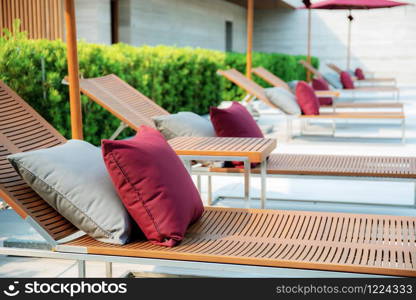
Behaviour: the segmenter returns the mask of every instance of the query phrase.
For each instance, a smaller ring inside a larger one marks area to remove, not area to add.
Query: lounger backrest
[[[151,117],[170,114],[154,102],[121,79],[113,74],[111,74],[106,76],[87,79],[80,79],[80,84],[81,92],[87,96],[92,100],[110,112],[134,130],[138,130],[141,125],[146,125],[150,127],[155,127]]]
[[[249,94],[253,96],[264,102],[273,108],[277,108],[276,105],[271,102],[265,94],[264,88],[259,85],[255,82],[246,77],[238,71],[234,69],[227,70],[220,70],[216,73],[223,76],[241,88],[245,90]]]
[[[30,222],[40,234],[50,242],[64,238],[79,230],[68,221],[38,195],[21,178],[8,161],[6,157],[11,154],[56,146],[66,142],[65,138],[61,135],[49,124],[33,109],[4,83],[0,80],[0,197],[4,200],[24,219]]]
[[[258,67],[253,69],[252,68],[252,73],[253,73],[274,86],[283,88],[289,91],[291,91],[291,90],[288,84],[277,76],[269,71],[262,67]]]
[[[334,64],[332,63],[328,63],[327,66],[331,69],[339,74],[343,71],[343,70]]]
[[[312,73],[318,78],[323,78],[322,74],[314,67],[310,64],[307,62],[303,60],[301,60],[298,62],[302,65],[308,70]]]

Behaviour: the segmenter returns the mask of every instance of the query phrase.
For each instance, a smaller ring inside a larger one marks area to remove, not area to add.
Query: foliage
[[[211,106],[217,105],[223,100],[240,100],[244,94],[242,90],[216,74],[218,69],[235,68],[243,72],[245,68],[245,55],[238,53],[227,53],[211,50],[162,46],[152,47],[136,47],[124,44],[119,44],[108,46],[80,42],[78,46],[80,74],[86,78],[100,76],[112,73],[117,75],[170,112],[193,111],[199,114],[206,114]],[[67,138],[70,137],[70,128],[68,87],[60,83],[67,74],[66,57],[66,46],[62,41],[36,40],[28,40],[25,34],[14,30],[13,34],[6,31],[0,39],[0,78],[10,86]],[[84,134],[87,140],[98,145],[101,139],[109,137],[120,122],[103,109],[83,96],[82,103],[84,126]],[[296,61],[304,57],[281,54],[253,53],[253,65],[266,67],[286,81],[305,78],[305,71]],[[259,83],[266,86],[264,82],[256,78]],[[313,62],[317,66],[318,62],[315,58]],[[123,137],[132,132],[125,132]]]

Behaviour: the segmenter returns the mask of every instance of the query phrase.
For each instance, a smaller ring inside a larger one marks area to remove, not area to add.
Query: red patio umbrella
[[[392,8],[392,7],[408,5],[408,3],[394,1],[392,0],[328,0],[322,1],[312,4],[311,5],[309,0],[304,1],[305,7],[302,7],[309,9],[309,21],[310,19],[310,9],[336,9],[349,10],[350,12],[348,16],[349,23],[348,30],[348,39],[347,62],[347,70],[351,69],[350,68],[351,40],[351,26],[353,19],[351,14],[351,10],[360,9]],[[310,39],[308,42],[308,49],[310,49]],[[310,27],[310,20],[309,22],[308,22]],[[307,54],[310,56],[310,53]]]

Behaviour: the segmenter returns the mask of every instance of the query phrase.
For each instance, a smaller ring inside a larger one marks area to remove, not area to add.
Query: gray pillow
[[[213,127],[210,121],[194,113],[190,112],[180,112],[176,114],[157,116],[152,118],[157,128],[164,136],[168,140],[176,137],[183,136],[206,137],[215,137],[216,135]]]
[[[342,84],[340,80],[340,76],[338,74],[332,73],[324,73],[326,74],[322,74],[322,75],[327,82],[333,87],[336,89],[343,89],[343,88]]]
[[[293,80],[286,83],[289,85],[289,86],[292,92],[295,93],[297,84],[299,83],[299,80]]]
[[[281,87],[274,87],[270,88],[265,88],[265,93],[269,100],[273,103],[281,110],[285,113],[291,115],[300,115],[301,111],[296,99],[295,95],[293,94],[289,91]]]
[[[16,170],[29,185],[47,202],[78,228],[99,241],[116,244],[125,244],[129,239],[132,227],[130,218],[114,188],[105,166],[100,149],[86,142],[78,140],[70,140],[65,144],[51,148],[14,154],[7,157]]]

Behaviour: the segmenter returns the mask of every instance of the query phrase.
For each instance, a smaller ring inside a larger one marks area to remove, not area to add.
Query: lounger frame
[[[22,250],[1,248],[0,253],[8,255],[34,256],[38,257],[42,256],[77,260],[81,277],[85,275],[85,261],[98,260],[107,262],[108,273],[111,273],[111,262],[133,262],[158,264],[169,263],[200,266],[220,272],[226,268],[244,269],[246,276],[250,277],[249,271],[261,266],[274,272],[282,268],[361,273],[377,275],[404,276],[416,276],[415,259],[412,254],[416,251],[416,221],[414,217],[405,217],[339,213],[207,207],[201,219],[189,228],[185,238],[180,245],[170,248],[155,245],[143,240],[135,241],[123,246],[103,243],[81,234],[78,229],[31,189],[22,179],[7,160],[7,156],[13,153],[47,148],[65,143],[65,139],[16,94],[0,82],[0,111],[2,118],[0,122],[0,195],[24,219],[35,225],[35,229],[48,239],[54,251],[46,252],[27,249]]]
[[[346,89],[336,90],[343,93],[347,93],[354,99],[358,98],[358,97],[357,93],[366,92],[377,92],[390,93],[397,102],[401,101],[400,100],[400,89],[395,86],[390,86],[386,87],[380,86],[373,86],[365,87],[367,86],[363,86],[361,87],[357,87],[354,89]],[[303,60],[301,60],[298,62],[302,65],[313,74],[318,78],[324,78],[324,76],[313,66],[307,62]]]

